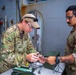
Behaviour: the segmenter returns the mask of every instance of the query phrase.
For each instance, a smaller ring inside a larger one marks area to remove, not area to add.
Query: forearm
[[[73,55],[71,54],[72,55],[62,56],[58,57],[60,60],[60,62],[65,63],[74,63],[75,59]]]

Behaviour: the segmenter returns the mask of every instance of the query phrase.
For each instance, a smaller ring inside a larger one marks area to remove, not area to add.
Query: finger
[[[31,55],[34,56],[38,57],[39,56],[35,53]]]
[[[39,59],[39,57],[35,55],[32,55],[32,58],[37,59]]]
[[[37,62],[38,60],[39,59],[31,58],[31,62]]]

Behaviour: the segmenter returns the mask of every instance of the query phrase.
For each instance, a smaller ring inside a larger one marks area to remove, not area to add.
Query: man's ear
[[[28,23],[24,20],[21,22],[24,24]]]
[[[25,20],[21,21],[24,23],[25,22],[26,24],[26,21]]]

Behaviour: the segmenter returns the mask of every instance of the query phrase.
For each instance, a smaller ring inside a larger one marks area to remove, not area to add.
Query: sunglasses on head
[[[33,19],[34,22],[38,22],[38,19],[33,17],[25,17],[23,18],[28,18]]]

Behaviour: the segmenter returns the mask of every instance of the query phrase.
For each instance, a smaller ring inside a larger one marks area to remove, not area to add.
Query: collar
[[[71,31],[71,33],[75,31],[76,29],[76,28],[73,28]]]
[[[24,31],[20,31],[19,27],[17,26],[18,29],[20,33],[20,39],[23,39]]]

